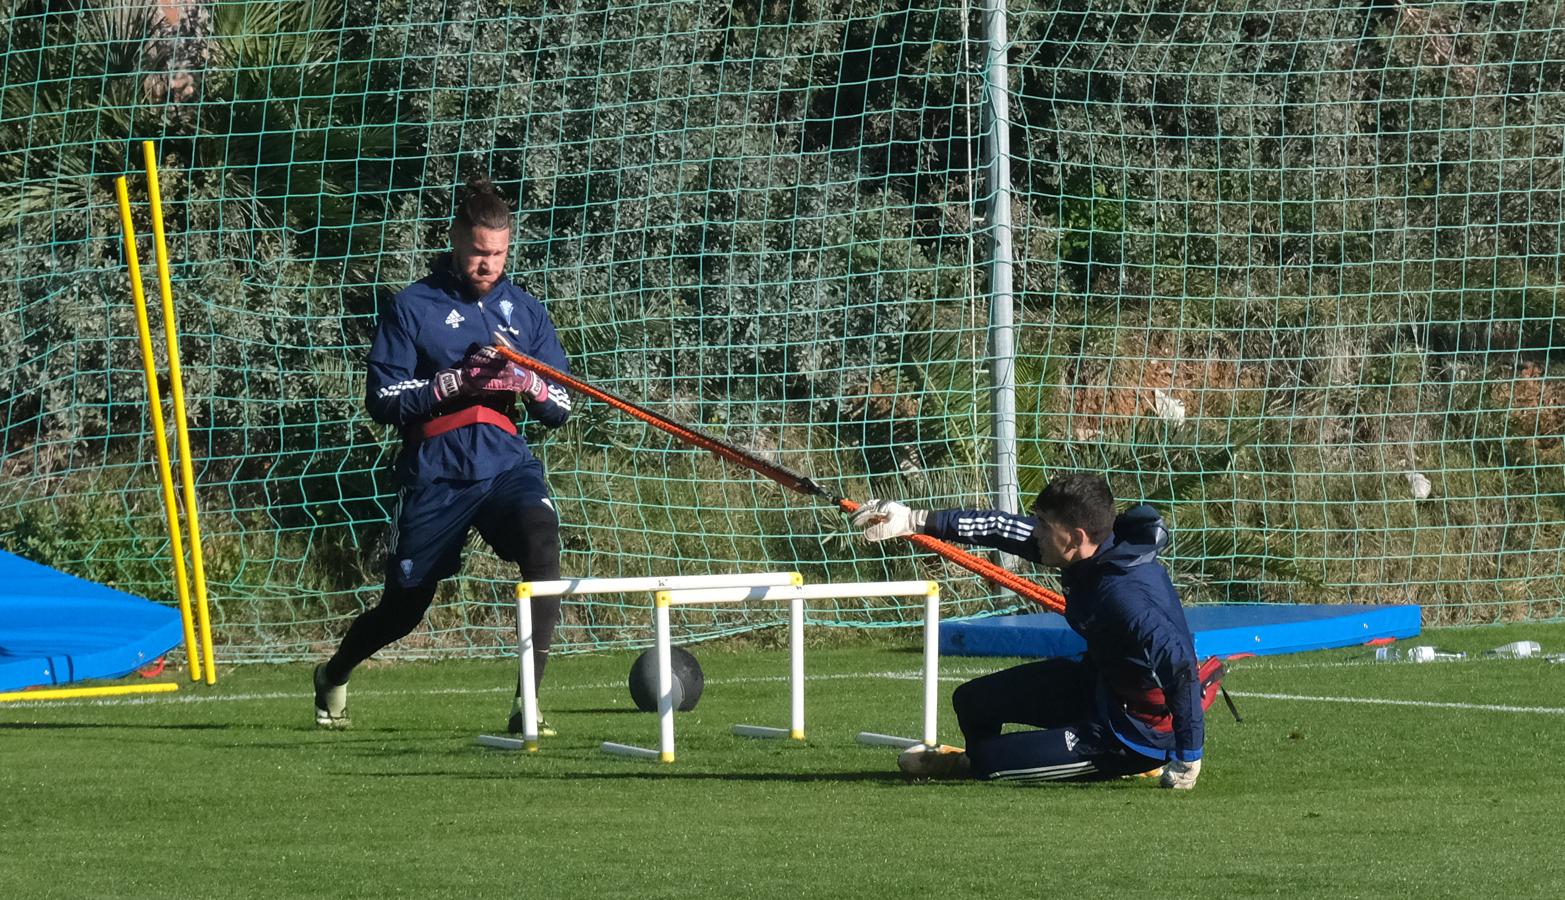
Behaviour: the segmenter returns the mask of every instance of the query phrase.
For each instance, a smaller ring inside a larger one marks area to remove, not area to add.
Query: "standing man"
[[[567,361],[549,316],[539,301],[504,276],[512,228],[512,212],[488,181],[475,178],[467,186],[450,227],[451,252],[435,259],[430,275],[397,294],[382,312],[368,359],[367,407],[375,421],[400,427],[404,443],[396,465],[400,486],[394,550],[388,562],[383,599],[353,622],[335,655],[314,670],[316,723],[329,729],[347,726],[346,687],[353,669],[377,651],[410,633],[426,614],[440,581],[458,572],[467,534],[474,525],[500,558],[517,563],[523,581],[558,579],[560,547],[557,516],[549,497],[543,469],[514,422],[519,404],[530,419],[554,429],[565,422],[572,406],[566,391],[500,358],[492,349],[497,331],[521,352],[565,372]],[[560,608],[558,598],[533,598],[536,673],[541,682]],[[513,707],[508,730],[518,734],[524,726],[519,698]],[[539,734],[554,733],[540,720]]]
[[[1221,671],[1215,660],[1198,668],[1191,634],[1170,577],[1156,555],[1168,544],[1168,530],[1154,509],[1142,504],[1115,518],[1113,494],[1103,477],[1074,472],[1055,479],[1039,493],[1030,516],[994,511],[949,510],[931,513],[881,499],[867,502],[851,520],[873,542],[916,533],[994,548],[1061,570],[1067,624],[1087,641],[1085,658],[1031,662],[968,681],[957,688],[952,701],[968,749],[914,747],[903,753],[898,764],[911,777],[966,777],[1005,781],[1096,780],[1162,769],[1162,787],[1192,789],[1200,772],[1204,738],[1204,710],[1215,696]],[[1008,722],[1038,729],[1001,734]]]

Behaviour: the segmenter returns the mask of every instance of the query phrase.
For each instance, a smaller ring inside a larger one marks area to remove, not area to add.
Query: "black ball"
[[[695,656],[681,647],[675,646],[671,648],[670,660],[675,706],[678,711],[689,711],[695,708],[702,694],[704,686],[704,675]],[[654,649],[647,649],[635,660],[629,672],[628,685],[632,700],[640,711],[653,712],[657,710],[657,678],[656,655]]]

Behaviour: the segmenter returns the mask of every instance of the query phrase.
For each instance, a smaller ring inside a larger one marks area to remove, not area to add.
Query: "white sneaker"
[[[941,745],[932,748],[918,743],[906,749],[898,756],[898,767],[904,775],[911,779],[957,779],[970,777],[971,768],[969,759],[963,748]]]
[[[316,667],[313,674],[315,701],[315,722],[320,727],[330,729],[346,729],[350,723],[346,707],[347,685],[331,685],[326,681],[323,664]]]

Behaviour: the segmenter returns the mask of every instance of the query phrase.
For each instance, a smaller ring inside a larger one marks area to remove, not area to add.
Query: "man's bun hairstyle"
[[[454,229],[463,229],[470,231],[475,228],[511,230],[512,224],[512,214],[508,205],[488,179],[478,174],[468,179],[465,187],[458,192],[458,202],[452,225]]]
[[[1102,543],[1112,532],[1115,519],[1114,497],[1106,479],[1099,475],[1084,473],[1069,473],[1053,479],[1040,493],[1034,503],[1033,513],[1041,519],[1071,529],[1081,528],[1094,543]]]

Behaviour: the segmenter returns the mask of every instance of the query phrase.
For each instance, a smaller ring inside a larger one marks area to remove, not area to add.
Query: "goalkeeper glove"
[[[929,511],[912,509],[895,501],[872,499],[861,506],[853,516],[851,522],[854,527],[863,529],[863,537],[870,542],[880,542],[892,538],[922,533]]]
[[[1189,761],[1171,760],[1164,765],[1160,783],[1161,788],[1181,789],[1186,790],[1194,788],[1201,769],[1201,759]]]
[[[520,394],[534,402],[542,402],[548,398],[548,385],[541,377],[532,372],[513,365],[496,353],[492,347],[475,347],[457,366],[437,372],[434,381],[436,400],[442,403],[454,396],[472,396],[483,393],[499,393]]]

